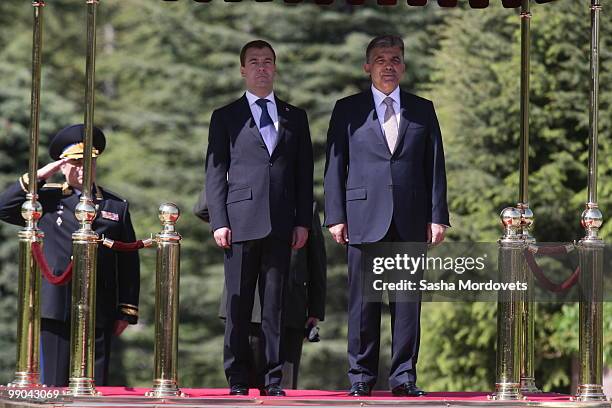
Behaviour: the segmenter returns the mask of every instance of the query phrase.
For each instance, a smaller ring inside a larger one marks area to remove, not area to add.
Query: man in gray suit
[[[405,70],[403,41],[400,37],[387,35],[374,38],[367,47],[364,69],[371,79],[372,85],[365,91],[337,101],[331,117],[328,133],[325,179],[325,222],[336,242],[348,245],[349,299],[348,341],[349,377],[351,384],[350,396],[368,396],[377,380],[379,359],[381,302],[364,300],[365,290],[362,267],[363,244],[379,242],[442,242],[449,220],[446,193],[446,176],[441,132],[432,102],[401,90],[399,84]],[[426,393],[416,386],[420,328],[420,302],[390,301],[392,325],[392,354],[389,386],[395,396],[420,396]]]
[[[299,368],[305,334],[305,328],[315,326],[324,319],[326,295],[326,253],[317,203],[313,202],[313,210],[312,227],[307,244],[300,249],[292,251],[289,276],[285,283],[285,292],[283,310],[283,330],[281,336],[281,344],[283,367],[283,375],[281,384],[282,388],[298,389]],[[256,289],[249,333],[249,343],[251,350],[251,363],[249,373],[249,387],[260,388],[264,387],[265,360],[261,327],[261,303]],[[203,190],[193,210],[195,215],[205,222],[209,223],[209,217],[206,201],[205,193]],[[227,292],[224,286],[219,308],[219,317],[226,320],[226,313]]]
[[[283,283],[289,272],[291,249],[298,249],[306,244],[311,223],[313,194],[313,154],[306,112],[277,98],[273,91],[276,56],[271,44],[261,40],[246,43],[240,54],[240,73],[245,80],[246,92],[242,97],[214,111],[211,117],[206,162],[206,193],[215,243],[224,250],[225,283],[228,292],[226,329],[224,343],[225,372],[230,388],[230,395],[248,395],[248,372],[249,348],[247,336],[256,283],[259,282],[259,293],[262,300],[262,332],[265,340],[266,371],[264,388],[259,390],[263,396],[285,396],[281,386],[282,370],[280,355],[281,316]]]

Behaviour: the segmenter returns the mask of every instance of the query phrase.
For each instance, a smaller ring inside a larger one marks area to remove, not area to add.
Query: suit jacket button
[[[269,165],[271,168],[273,165],[273,163],[270,162]]]

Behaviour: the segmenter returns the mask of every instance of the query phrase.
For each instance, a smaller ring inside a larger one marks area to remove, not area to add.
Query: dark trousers
[[[68,385],[69,375],[70,353],[70,323],[52,319],[41,318],[41,382],[48,386],[52,386],[63,387]],[[95,384],[102,386],[107,385],[108,381],[108,377],[112,331],[112,327],[96,328],[95,333],[95,361],[94,372]]]
[[[282,376],[281,387],[288,389],[297,389],[299,369],[304,338],[304,330],[295,328],[284,327],[282,332],[281,341]],[[265,384],[265,355],[263,347],[263,341],[261,329],[261,325],[256,323],[251,323],[249,338],[249,343],[251,351],[251,363],[249,373],[249,381],[248,386],[251,388],[262,388]]]
[[[380,330],[382,295],[378,301],[363,297],[365,293],[364,283],[370,281],[363,278],[361,245],[348,245],[348,254],[349,286],[348,329],[348,345],[349,377],[351,384],[358,382],[364,382],[373,387],[377,380],[378,372],[380,341]],[[393,388],[405,382],[416,382],[417,377],[416,368],[419,348],[420,328],[420,302],[410,301],[389,302],[390,307],[392,334],[391,364],[389,378],[389,387]],[[393,223],[382,242],[399,242],[400,238]]]
[[[224,365],[226,376],[230,386],[238,384],[248,385],[251,356],[249,341],[249,330],[256,285],[259,280],[259,292],[261,304],[261,328],[265,361],[264,385],[280,384],[282,376],[282,366],[280,345],[282,321],[282,296],[284,281],[289,271],[291,249],[289,243],[270,236],[262,239],[236,243],[224,252],[225,280],[227,290],[226,319],[224,342]]]

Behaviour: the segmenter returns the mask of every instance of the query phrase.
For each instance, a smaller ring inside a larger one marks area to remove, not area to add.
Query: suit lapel
[[[362,105],[360,106],[364,106],[366,109],[365,115],[367,115],[366,127],[367,125],[375,135],[377,140],[377,144],[382,145],[381,147],[386,153],[391,158],[391,153],[388,147],[387,142],[382,129],[374,103],[373,95],[371,89],[363,93],[365,99]]]
[[[273,158],[277,155],[282,145],[285,141],[286,133],[288,124],[290,120],[290,107],[286,103],[279,99],[275,95],[275,100],[277,112],[278,120],[277,142],[272,154]]]
[[[267,149],[263,138],[256,124],[256,119],[253,117],[252,112],[245,93],[240,100],[240,102],[238,105],[238,116],[237,116],[241,123],[245,123],[243,129],[251,136],[256,138],[265,149],[267,153]]]
[[[396,146],[394,153],[398,151],[403,142],[408,127],[411,122],[409,118],[410,110],[409,106],[408,95],[404,92],[400,90],[400,118],[398,132],[398,138]]]
[[[408,120],[408,116],[407,103],[408,105],[407,96],[405,93],[400,91],[400,119],[399,128],[397,136],[397,146],[400,146],[406,134],[406,129],[408,129],[408,125],[410,122],[409,118]],[[397,147],[395,150],[397,151]]]

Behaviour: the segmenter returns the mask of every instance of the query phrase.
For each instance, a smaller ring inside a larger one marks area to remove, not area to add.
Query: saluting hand
[[[230,229],[226,227],[221,227],[214,231],[213,234],[215,241],[219,247],[224,248],[230,248],[232,239],[232,234]]]
[[[70,159],[65,158],[50,163],[44,166],[37,171],[37,180],[45,180],[49,178],[59,171],[62,165],[66,163]]]
[[[341,244],[345,244],[349,242],[348,237],[348,233],[347,224],[345,223],[339,223],[341,224],[336,224],[331,226],[328,228],[333,238],[337,243]]]

